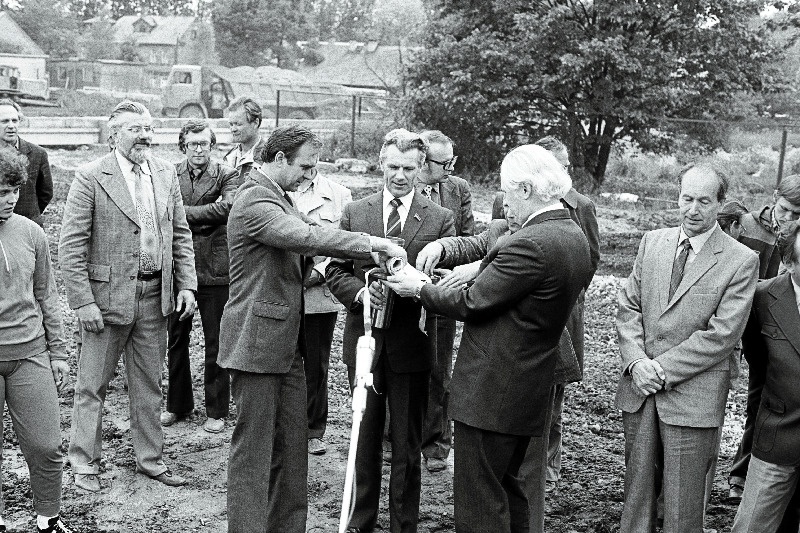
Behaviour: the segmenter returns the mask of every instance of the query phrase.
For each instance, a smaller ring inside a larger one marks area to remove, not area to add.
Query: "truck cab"
[[[232,98],[233,93],[229,84],[211,71],[198,65],[173,65],[166,83],[162,90],[163,114],[167,116],[177,116],[181,118],[221,118],[224,110]]]

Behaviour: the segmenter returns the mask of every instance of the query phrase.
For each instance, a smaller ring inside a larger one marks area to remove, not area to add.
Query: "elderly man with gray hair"
[[[186,218],[175,166],[152,156],[150,150],[153,132],[151,115],[143,104],[124,100],[114,108],[109,119],[111,153],[77,170],[66,200],[59,250],[59,259],[70,307],[75,310],[83,329],[83,350],[78,367],[69,454],[77,488],[92,492],[100,491],[99,472],[103,404],[107,388],[122,352],[128,375],[132,435],[137,471],[167,485],[182,485],[186,480],[171,472],[163,460],[163,435],[160,423],[161,372],[166,350],[168,316],[177,309],[181,320],[190,320],[195,308],[196,279],[192,236]]]
[[[439,287],[410,276],[391,276],[388,283],[399,295],[419,298],[426,309],[466,323],[451,383],[451,405],[456,437],[454,485],[455,526],[458,533],[482,533],[487,531],[528,532],[529,520],[528,496],[541,501],[531,508],[543,509],[547,435],[559,341],[571,310],[591,273],[589,248],[583,234],[559,201],[572,185],[567,172],[551,153],[539,146],[527,145],[511,150],[501,165],[501,182],[510,234],[498,240],[481,264],[481,271],[468,289]],[[534,475],[526,480],[530,487],[524,491],[519,481],[520,467],[530,446]]]

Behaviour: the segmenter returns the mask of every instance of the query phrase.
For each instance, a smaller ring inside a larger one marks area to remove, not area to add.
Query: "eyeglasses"
[[[459,156],[455,156],[451,159],[446,161],[438,161],[431,159],[426,159],[426,161],[434,163],[442,166],[444,171],[453,171],[455,167],[455,164]]]
[[[133,125],[126,128],[128,132],[135,134],[139,134],[143,132],[153,133],[153,127],[149,125],[142,126],[140,125]]]
[[[190,142],[186,143],[187,148],[191,151],[196,151],[199,147],[203,150],[207,150],[210,146],[210,142],[206,141],[203,141],[199,142]]]

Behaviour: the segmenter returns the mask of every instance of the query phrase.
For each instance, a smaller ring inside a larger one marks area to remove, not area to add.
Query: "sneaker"
[[[428,471],[433,473],[442,471],[446,469],[447,464],[444,459],[433,457],[425,458],[425,465]]]
[[[48,522],[48,527],[44,529],[37,527],[38,533],[73,533],[62,521],[59,516],[55,516],[57,517],[50,518]]]
[[[97,474],[79,474],[75,473],[74,476],[74,482],[76,487],[89,492],[100,492],[100,487],[99,478]]]
[[[308,439],[308,453],[314,455],[324,455],[326,452],[326,445],[321,439],[317,438]]]
[[[221,432],[225,429],[224,419],[221,418],[217,419],[208,417],[202,428],[207,432],[215,434]],[[163,414],[162,417],[163,420]]]

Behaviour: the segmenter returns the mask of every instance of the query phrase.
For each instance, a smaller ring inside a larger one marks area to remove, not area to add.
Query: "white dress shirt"
[[[414,188],[412,187],[411,191],[406,195],[402,197],[398,197],[402,204],[397,209],[399,214],[401,231],[404,227],[414,195]],[[390,202],[395,198],[385,187],[383,190],[383,217],[384,235],[386,234],[388,219],[392,209]]]
[[[691,245],[687,258],[687,264],[692,263],[718,225],[715,223],[713,227],[705,232],[693,237],[688,237],[681,225],[678,246],[676,249],[675,258],[680,252],[681,247],[680,245],[684,240],[688,238]]]
[[[152,176],[147,160],[140,165],[142,177],[141,182],[142,191],[146,205],[145,206],[152,214],[155,222],[158,223],[157,219],[154,196],[154,190],[152,180]],[[134,163],[129,160],[115,149],[115,155],[125,179],[128,189],[135,207],[136,203],[136,195],[135,190],[138,177],[133,171]]]
[[[790,275],[790,277],[794,291],[796,303],[798,307],[798,310],[800,310],[800,286],[795,282],[794,277]]]
[[[528,217],[523,225],[524,226],[530,221],[539,215],[548,211],[553,211],[557,210],[564,209],[564,205],[559,202],[557,202],[542,208],[538,210],[533,213]]]

